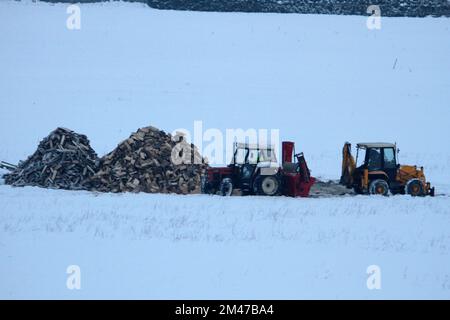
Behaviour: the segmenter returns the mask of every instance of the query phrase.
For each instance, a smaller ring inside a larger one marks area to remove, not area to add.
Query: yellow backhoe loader
[[[425,178],[423,167],[418,168],[417,166],[401,165],[397,163],[398,150],[395,144],[389,143],[357,143],[357,156],[355,160],[351,153],[351,144],[347,141],[343,148],[342,173],[340,183],[344,185],[348,188],[353,188],[357,194],[371,194],[388,195],[390,191],[393,194],[409,194],[412,196],[434,196],[435,190]]]

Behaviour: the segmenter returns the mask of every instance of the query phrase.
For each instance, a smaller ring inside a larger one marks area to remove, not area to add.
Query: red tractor
[[[226,167],[214,167],[208,168],[206,175],[202,177],[202,193],[211,194],[219,194],[225,196],[230,196],[235,189],[239,189],[243,195],[259,195],[274,196],[279,195],[308,197],[311,186],[315,183],[315,178],[311,177],[306,161],[302,152],[294,155],[294,143],[286,141],[282,143],[282,167],[278,165],[273,147],[264,147],[241,143],[234,143],[234,152],[232,162]],[[296,161],[293,163],[293,154]]]

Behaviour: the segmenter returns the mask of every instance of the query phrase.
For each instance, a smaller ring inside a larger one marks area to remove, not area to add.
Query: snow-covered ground
[[[0,191],[1,203],[0,274],[1,280],[0,295],[4,298],[259,298],[450,298],[450,233],[449,198],[417,199],[401,196],[387,198],[358,196],[345,198],[305,199],[250,197],[223,198],[216,196],[196,195],[190,196],[137,194],[117,195],[48,190],[33,188],[18,189],[2,187]],[[66,267],[77,264],[81,269],[81,291],[66,289]],[[368,290],[366,268],[371,265],[379,265],[381,272],[381,290]]]
[[[117,143],[139,127],[151,124],[168,131],[178,128],[192,129],[194,120],[202,120],[205,128],[277,128],[282,138],[292,140],[304,151],[314,175],[334,179],[340,175],[340,150],[344,141],[390,141],[399,143],[401,163],[423,165],[428,178],[437,188],[439,197],[414,199],[409,197],[352,197],[317,199],[191,196],[133,194],[115,195],[0,186],[0,298],[450,298],[450,182],[449,110],[450,92],[450,19],[382,18],[382,30],[368,31],[365,17],[157,11],[136,3],[81,4],[81,30],[66,29],[67,5],[25,2],[1,1],[0,6],[0,159],[14,163],[33,153],[39,140],[59,125],[87,134],[95,150],[101,155],[113,149]],[[70,265],[81,266],[81,290],[66,289],[66,268]],[[366,268],[377,264],[381,271],[381,290],[368,290]]]

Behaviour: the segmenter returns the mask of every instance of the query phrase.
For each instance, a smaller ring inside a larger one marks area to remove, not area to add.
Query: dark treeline
[[[369,15],[367,11],[370,5],[378,5],[381,10],[381,16],[404,16],[413,17],[436,16],[434,17],[445,16],[450,17],[450,1],[444,0],[360,0],[352,0],[123,0],[129,2],[138,2],[145,3],[152,8],[161,9],[203,11],[230,12],[263,12],[286,13],[323,14],[356,15]],[[43,0],[49,2],[78,3],[105,2],[108,0]]]

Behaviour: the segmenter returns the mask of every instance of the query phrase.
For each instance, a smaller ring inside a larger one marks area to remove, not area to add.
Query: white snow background
[[[313,15],[178,12],[153,10],[139,3],[81,4],[81,30],[66,29],[67,5],[29,2],[1,1],[0,6],[0,160],[16,163],[32,153],[40,140],[59,125],[86,134],[101,157],[138,128],[150,124],[170,132],[179,127],[192,130],[194,120],[202,120],[206,128],[280,128],[281,138],[295,141],[297,150],[303,150],[314,176],[335,179],[340,175],[341,148],[344,142],[377,141],[398,142],[401,163],[423,165],[429,181],[437,187],[437,198],[383,197],[364,196],[320,199],[156,195],[142,194],[118,195],[0,186],[0,298],[262,298],[266,299],[329,298],[450,298],[450,149],[449,140],[450,64],[450,20],[446,18],[382,18],[382,30],[367,30],[366,17]],[[66,288],[66,267],[73,264],[81,266],[81,291]],[[374,264],[381,268],[382,289],[368,291],[366,268]]]

